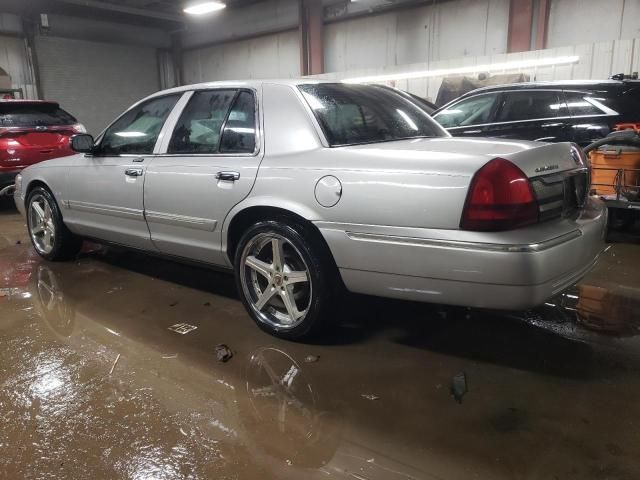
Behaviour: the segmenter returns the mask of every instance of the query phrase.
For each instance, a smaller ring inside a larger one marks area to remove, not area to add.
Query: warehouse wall
[[[549,48],[588,43],[595,43],[611,40],[630,39],[640,37],[640,0],[552,0],[550,10],[548,40],[547,44]]]
[[[159,74],[157,60],[157,49],[150,47],[114,44],[56,37],[48,37],[38,36],[36,40],[36,49],[38,56],[43,98],[57,101],[84,124],[90,133],[97,134],[120,113],[134,102],[159,89]]]
[[[185,83],[195,83],[218,80],[257,78],[280,78],[295,77],[300,75],[300,53],[298,31],[293,31],[260,37],[248,40],[226,43],[209,47],[186,51],[183,58]]]
[[[28,57],[24,39],[17,37],[0,36],[0,67],[6,71],[10,76],[12,81],[12,88],[22,88],[25,98],[37,98],[35,81]]]
[[[299,22],[297,0],[270,0],[248,5],[240,9],[226,9],[212,16],[204,16],[199,19],[195,17],[191,18],[186,30],[182,33],[182,40],[184,48],[189,48],[218,43],[238,40],[244,37],[273,33],[297,27]]]
[[[325,72],[337,71],[439,60],[468,56],[488,55],[506,52],[509,0],[458,0],[435,5],[396,11],[380,15],[330,24],[325,28]]]
[[[628,40],[621,40],[593,43],[534,51],[486,56],[453,58],[446,60],[376,68],[361,69],[323,74],[315,77],[337,80],[365,76],[456,68],[464,66],[480,66],[488,64],[575,55],[580,58],[577,64],[524,69],[516,71],[529,74],[531,79],[540,81],[605,79],[616,73],[628,73],[640,70],[640,38]],[[435,101],[443,77],[431,77],[406,80],[389,81],[385,83]],[[517,73],[512,70],[503,73]],[[481,67],[476,73],[482,73]]]

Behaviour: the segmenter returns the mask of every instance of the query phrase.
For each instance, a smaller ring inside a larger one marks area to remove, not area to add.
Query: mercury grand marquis
[[[25,169],[16,181],[15,204],[25,217],[33,246],[40,255],[50,261],[74,258],[84,238],[234,270],[239,295],[254,322],[271,334],[294,340],[312,334],[329,321],[337,293],[344,287],[353,292],[411,300],[496,309],[523,309],[535,306],[579,280],[593,266],[604,247],[606,210],[600,201],[588,195],[588,169],[584,155],[574,144],[453,138],[419,106],[403,95],[385,87],[305,80],[221,82],[185,86],[155,93],[132,106],[98,136],[77,135],[70,140],[77,155],[47,161]]]

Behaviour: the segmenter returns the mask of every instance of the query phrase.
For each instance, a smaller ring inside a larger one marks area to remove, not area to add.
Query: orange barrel
[[[637,190],[640,180],[640,148],[628,146],[609,146],[605,145],[589,153],[592,170],[591,175],[592,190],[595,190],[596,194],[603,196],[616,194],[615,186],[616,182],[616,176],[620,168],[626,170],[623,175],[622,182],[623,192],[626,186],[632,190]]]

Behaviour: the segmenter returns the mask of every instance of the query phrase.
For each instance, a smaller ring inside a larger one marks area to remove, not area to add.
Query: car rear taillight
[[[514,229],[538,222],[539,208],[532,187],[526,175],[516,165],[505,159],[497,158],[488,162],[476,173],[471,182],[463,212],[460,227],[465,230],[484,231],[496,231]]]
[[[74,125],[73,124],[72,128],[75,133],[87,133],[87,131],[84,125],[79,123]]]

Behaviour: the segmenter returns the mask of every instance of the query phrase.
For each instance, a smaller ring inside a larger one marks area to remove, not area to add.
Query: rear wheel
[[[329,324],[332,299],[338,285],[335,269],[329,260],[325,247],[316,239],[316,235],[305,226],[296,223],[276,221],[264,221],[251,226],[241,238],[235,256],[235,270],[237,286],[245,307],[258,326],[269,333],[282,338],[297,339],[311,336]]]
[[[29,195],[27,202],[27,225],[32,244],[39,255],[48,260],[54,261],[70,259],[77,255],[81,247],[82,241],[71,233],[64,224],[57,204],[52,194],[46,189],[42,187],[36,187]]]

